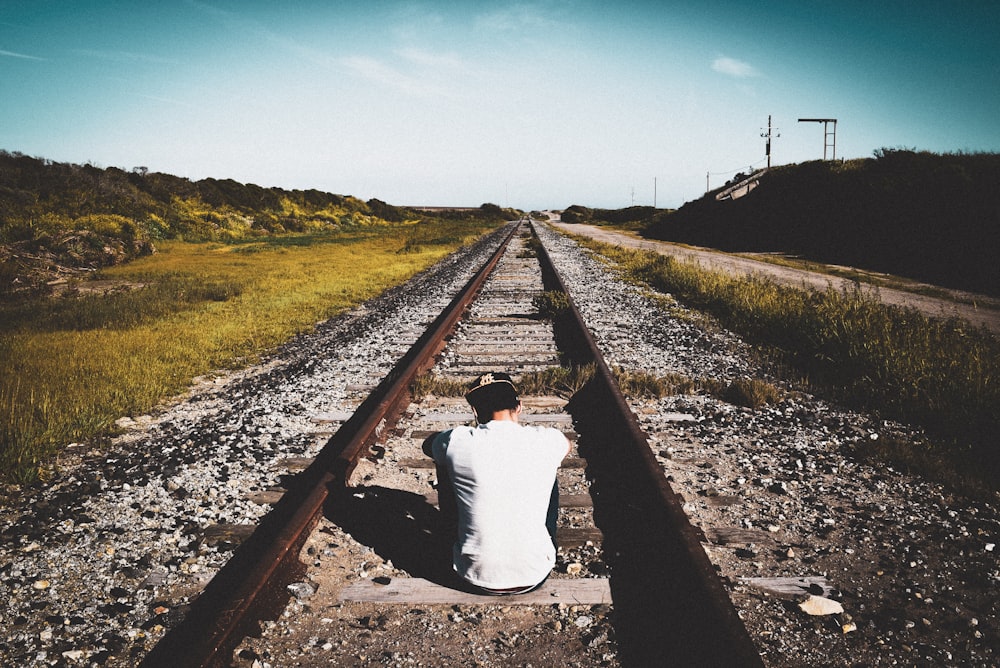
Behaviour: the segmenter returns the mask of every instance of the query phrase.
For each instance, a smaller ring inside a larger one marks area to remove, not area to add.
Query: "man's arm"
[[[422,450],[424,454],[434,460],[433,449],[433,442],[442,432],[439,431],[432,434],[425,439],[422,444]]]

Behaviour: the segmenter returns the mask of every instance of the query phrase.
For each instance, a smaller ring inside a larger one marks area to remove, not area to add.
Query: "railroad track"
[[[512,664],[527,660],[593,660],[595,652],[612,665],[761,665],[761,660],[703,548],[703,537],[690,525],[645,439],[573,303],[550,321],[540,319],[531,303],[543,291],[566,292],[557,271],[527,225],[514,224],[495,254],[352,414],[325,416],[335,430],[326,447],[275,497],[273,508],[194,603],[186,617],[145,657],[144,666],[228,666],[235,650],[285,644],[303,645],[302,639],[246,639],[258,633],[261,621],[277,617],[295,595],[305,637],[320,640],[331,624],[353,624],[357,642],[400,663],[473,663],[477,651]],[[520,378],[561,366],[594,370],[568,401],[555,396],[524,395],[522,423],[544,423],[565,430],[574,446],[558,475],[561,501],[557,566],[551,578],[536,593],[500,598],[470,595],[447,586],[448,550],[434,530],[433,464],[419,450],[427,435],[472,419],[464,400],[432,395],[412,404],[409,389],[416,378],[429,372],[440,386],[467,381],[485,370],[505,370]],[[567,642],[557,631],[567,624],[587,631],[589,644]],[[384,647],[373,638],[389,625],[392,630]],[[476,623],[459,633],[462,618]],[[445,618],[451,628],[428,620]]]

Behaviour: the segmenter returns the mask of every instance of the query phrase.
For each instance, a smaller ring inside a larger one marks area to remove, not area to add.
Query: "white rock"
[[[311,597],[316,592],[313,586],[304,582],[298,582],[287,585],[287,588],[290,593],[298,599],[303,599]]]
[[[810,615],[818,616],[836,614],[841,614],[845,611],[839,602],[820,596],[810,595],[807,599],[799,604],[800,609]]]

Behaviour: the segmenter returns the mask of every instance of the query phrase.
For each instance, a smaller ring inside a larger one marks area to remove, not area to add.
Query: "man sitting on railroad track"
[[[558,502],[556,475],[560,463],[570,450],[569,442],[559,430],[548,427],[522,426],[519,422],[522,406],[512,379],[507,373],[497,372],[482,375],[473,382],[465,396],[472,407],[478,423],[476,427],[464,426],[441,432],[425,441],[423,449],[437,464],[439,506],[446,522],[457,533],[453,549],[453,568],[475,592],[493,595],[526,593],[540,586],[547,578],[555,562],[555,537]]]

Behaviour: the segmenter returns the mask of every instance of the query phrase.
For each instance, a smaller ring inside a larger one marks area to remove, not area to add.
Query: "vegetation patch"
[[[727,386],[720,396],[724,400],[735,405],[742,406],[753,409],[757,409],[766,405],[779,403],[785,396],[784,391],[763,379],[750,379],[738,379]]]
[[[519,391],[523,394],[546,395],[555,395],[570,398],[586,384],[593,376],[595,372],[595,366],[589,365],[581,365],[550,367],[542,370],[523,374],[518,383]]]
[[[523,238],[523,248],[517,255],[518,258],[533,258],[538,256],[538,252],[541,246],[540,240],[533,233],[524,237]]]
[[[193,378],[221,368],[232,368],[251,363],[294,335],[401,282],[494,226],[483,221],[454,219],[420,223],[410,222],[328,230],[324,233],[196,243],[177,240],[160,240],[158,253],[95,272],[98,279],[139,286],[103,294],[80,290],[66,291],[62,296],[10,295],[0,303],[0,479],[28,483],[45,475],[62,446],[113,432],[117,418],[144,414],[164,399],[183,391]]]
[[[416,377],[409,388],[412,399],[418,402],[431,395],[442,397],[464,397],[469,388],[469,382],[436,376],[428,371]]]
[[[128,172],[119,168],[59,163],[0,150],[0,299],[6,294],[24,292],[44,293],[52,281],[135,259],[154,252],[162,240],[242,242],[264,239],[286,244],[293,238],[308,239],[334,231],[346,231],[400,224],[479,220],[485,224],[498,224],[521,214],[487,203],[476,209],[427,211],[393,206],[375,198],[365,202],[353,197],[314,190],[287,190],[239,183],[230,179],[191,180],[138,167]],[[454,245],[462,240],[448,226],[423,225],[399,251],[404,254],[420,253],[423,245]],[[256,252],[257,246],[247,245],[243,252]]]
[[[1000,188],[1000,153],[938,154],[922,151],[882,148],[872,158],[843,161],[814,161],[774,168],[761,177],[759,186],[750,194],[736,200],[715,200],[715,190],[671,213],[656,212],[641,222],[648,237],[743,253],[787,253],[827,264],[851,266],[905,277],[941,286],[1000,297]]]
[[[694,394],[704,389],[703,383],[695,379],[678,374],[671,374],[662,376],[639,370],[629,370],[619,367],[614,367],[612,371],[617,383],[623,394],[630,397],[654,399],[683,394]]]
[[[556,290],[554,291],[546,291],[532,298],[532,304],[537,310],[539,316],[544,319],[553,320],[565,313],[570,309],[570,302],[568,297],[565,292]]]
[[[783,287],[760,277],[735,278],[650,252],[631,250],[587,240],[579,240],[614,261],[627,278],[671,294],[689,306],[712,313],[726,328],[775,353],[779,365],[793,369],[819,392],[851,406],[873,411],[885,417],[925,427],[947,451],[947,458],[976,462],[980,475],[1000,487],[1000,455],[995,436],[1000,426],[1000,342],[987,330],[957,319],[927,318],[915,310],[887,305],[858,290],[820,292]],[[769,389],[751,386],[729,389],[734,400],[738,392],[754,402],[753,395],[770,395]]]
[[[525,373],[515,380],[520,395],[552,395],[570,398],[595,374],[593,365],[568,366],[551,367],[538,371]],[[429,395],[444,397],[463,397],[468,390],[469,382],[433,376],[430,372],[416,378],[410,389],[414,400],[418,401]]]
[[[658,375],[639,370],[627,370],[616,366],[612,371],[621,390],[626,396],[639,398],[654,399],[686,394],[705,394],[736,405],[757,409],[766,405],[779,403],[788,395],[784,390],[766,381],[759,379],[740,379],[728,384],[709,378],[693,378],[679,374]]]
[[[617,210],[601,209],[595,209],[579,205],[573,205],[561,212],[561,221],[568,223],[582,223],[596,225],[610,225],[621,229],[638,231],[644,229],[653,220],[672,211],[668,209],[661,209],[648,206],[633,206]]]

